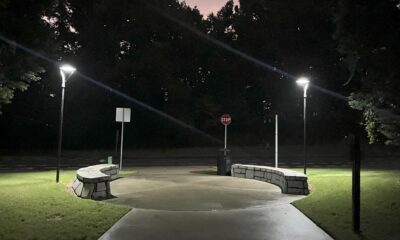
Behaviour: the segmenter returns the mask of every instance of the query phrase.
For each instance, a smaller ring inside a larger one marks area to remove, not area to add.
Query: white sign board
[[[131,116],[131,109],[129,108],[116,108],[116,122],[130,122]]]

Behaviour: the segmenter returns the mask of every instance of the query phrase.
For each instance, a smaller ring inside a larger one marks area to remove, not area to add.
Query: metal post
[[[275,118],[275,168],[278,168],[278,116],[276,113]]]
[[[306,88],[304,90],[304,110],[303,115],[304,123],[303,121],[304,127],[304,131],[303,135],[304,137],[303,141],[304,161],[304,174],[306,174],[307,162],[307,117],[306,105],[307,101]]]
[[[352,179],[352,204],[353,230],[354,232],[359,233],[360,231],[360,163],[361,159],[360,138],[360,132],[357,125],[357,127],[354,140],[354,142],[352,152],[353,152],[352,156],[353,160]]]
[[[123,109],[122,116],[121,134],[121,138],[120,153],[120,171],[122,170],[122,166],[123,150],[123,145],[124,129],[124,119],[125,121],[124,115],[125,109]]]
[[[119,131],[117,128],[116,132],[115,145],[115,159],[118,155],[118,150],[119,136]]]
[[[227,146],[227,125],[225,125],[225,130],[224,145],[224,156],[226,156]]]
[[[57,184],[59,181],[60,168],[61,156],[62,144],[63,126],[63,118],[64,104],[65,86],[64,75],[63,77],[62,88],[61,107],[60,113],[59,130],[58,149],[57,160],[57,164],[56,179]]]

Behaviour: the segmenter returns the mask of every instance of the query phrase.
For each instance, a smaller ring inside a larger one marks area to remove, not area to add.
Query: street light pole
[[[61,106],[60,114],[59,129],[58,147],[57,160],[57,164],[56,181],[58,184],[59,180],[59,174],[60,170],[61,154],[62,139],[63,129],[63,117],[64,105],[65,87],[65,83],[64,78],[65,78],[64,74],[61,74],[63,79],[62,87]]]
[[[62,81],[61,88],[62,88],[60,116],[59,127],[58,149],[57,158],[56,182],[59,182],[60,167],[61,159],[62,142],[63,128],[63,116],[64,108],[65,88],[66,82],[71,75],[75,72],[76,69],[71,66],[67,65],[64,65],[60,67],[60,71],[62,79]]]
[[[304,93],[303,98],[303,143],[304,161],[304,174],[306,174],[307,162],[307,90],[309,85],[309,81],[307,78],[301,77],[303,78],[299,78],[296,82],[298,85],[303,86]]]
[[[307,160],[307,113],[306,115],[307,111],[306,109],[307,103],[307,88],[305,85],[304,90],[303,114],[303,135],[304,139],[303,140],[304,161],[304,174],[306,174]]]

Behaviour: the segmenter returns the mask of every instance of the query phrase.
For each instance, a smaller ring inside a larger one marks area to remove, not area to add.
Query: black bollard
[[[360,131],[356,131],[354,137],[354,141],[352,147],[352,159],[353,163],[352,174],[352,203],[353,231],[357,233],[360,233],[360,200],[361,202],[360,193],[360,164],[361,160],[360,137]]]

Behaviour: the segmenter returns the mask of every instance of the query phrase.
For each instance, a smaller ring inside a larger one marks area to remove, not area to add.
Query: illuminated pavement
[[[117,197],[106,201],[133,207],[134,208],[99,239],[105,240],[110,239],[137,239],[141,240],[148,239],[262,239],[319,239],[332,239],[294,207],[289,203],[302,197],[300,196],[281,194],[280,189],[274,185],[253,180],[212,175],[209,167],[148,167],[138,168],[138,173],[132,177],[119,179],[111,183],[112,194]]]

